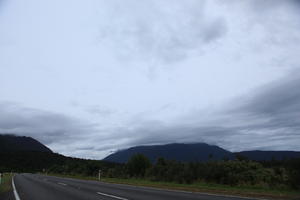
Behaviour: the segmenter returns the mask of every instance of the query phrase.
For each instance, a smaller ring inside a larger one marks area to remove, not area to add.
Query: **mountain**
[[[28,172],[32,173],[45,171],[44,172],[60,173],[69,174],[80,174],[90,176],[95,176],[99,169],[100,169],[106,172],[110,169],[120,165],[116,163],[111,163],[103,161],[74,158],[54,153],[48,148],[36,140],[30,137],[9,135],[5,135],[1,134],[0,137],[0,172]]]
[[[253,151],[245,151],[234,153],[240,155],[249,159],[252,160],[260,161],[265,160],[273,160],[271,159],[277,160],[281,160],[295,158],[300,158],[300,152],[292,151],[262,151],[257,150]]]
[[[168,160],[175,160],[187,162],[190,161],[199,161],[218,160],[225,159],[223,158],[230,159],[234,159],[234,154],[217,146],[205,144],[206,143],[197,143],[193,144],[170,144],[162,145],[144,146],[140,146],[134,147],[124,150],[119,151],[110,155],[102,160],[120,163],[126,163],[130,158],[132,156],[139,153],[144,155],[149,158],[151,162],[155,162],[158,158],[162,157]]]
[[[0,152],[30,152],[28,151],[43,152],[52,153],[52,151],[47,147],[38,141],[30,137],[23,136],[5,135],[0,135]]]

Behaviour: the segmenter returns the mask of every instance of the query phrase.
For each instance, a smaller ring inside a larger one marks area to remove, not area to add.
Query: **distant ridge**
[[[110,155],[102,160],[121,163],[126,163],[130,158],[132,156],[139,153],[144,155],[149,158],[151,162],[155,162],[158,158],[162,157],[169,160],[174,160],[186,162],[193,161],[193,162],[202,161],[213,160],[230,159],[234,159],[234,154],[217,146],[209,145],[205,143],[185,144],[180,144],[177,143],[173,144],[160,145],[146,146],[140,146],[134,147],[124,150],[119,151]]]
[[[240,155],[241,155],[251,160],[261,161],[266,160],[266,161],[274,159],[275,160],[281,160],[293,158],[300,158],[300,152],[292,151],[265,151],[255,150],[253,151],[245,151],[234,153]]]
[[[38,141],[30,137],[22,136],[18,136],[6,134],[0,134],[0,152],[30,152],[28,151],[43,152],[52,153],[52,151],[47,147]]]
[[[253,151],[231,152],[214,145],[210,145],[205,143],[183,144],[176,143],[174,144],[140,146],[132,147],[128,149],[118,151],[110,155],[102,160],[119,163],[126,163],[133,155],[138,154],[142,154],[149,158],[151,162],[155,162],[160,156],[168,160],[175,160],[185,162],[203,162],[211,160],[218,160],[227,159],[231,160],[236,158],[237,155],[239,155],[250,160],[262,161],[264,160],[268,161],[273,159],[277,160],[281,160],[295,158],[300,158],[300,152],[292,151],[261,151],[255,150]]]
[[[231,160],[236,158],[237,155],[248,159],[257,161],[281,160],[295,158],[300,158],[300,152],[294,151],[265,151],[255,150],[251,151],[231,152],[214,145],[211,145],[204,143],[184,144],[180,143],[173,143],[173,144],[138,146],[116,152],[103,159],[103,160],[118,163],[126,163],[134,154],[142,154],[149,158],[151,162],[155,162],[158,158],[162,157],[168,160],[175,160],[185,162],[203,162],[211,160],[218,160],[227,159]],[[13,153],[24,153],[28,152],[53,153],[50,149],[38,141],[30,137],[22,136],[17,136],[9,134],[0,134],[0,154]]]

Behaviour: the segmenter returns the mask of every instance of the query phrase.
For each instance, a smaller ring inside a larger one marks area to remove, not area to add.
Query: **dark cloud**
[[[2,9],[2,8],[6,2],[6,0],[0,0],[0,9]]]
[[[285,136],[288,140],[290,136],[299,142],[300,142],[300,92],[299,88],[300,84],[300,76],[299,71],[294,71],[293,73],[284,78],[280,80],[267,85],[258,91],[257,94],[250,98],[245,102],[241,105],[234,109],[238,116],[245,118],[244,120],[251,119],[257,122],[250,125],[249,124],[249,128],[256,130],[260,130],[271,131],[277,135],[275,136],[284,136],[284,138],[279,138],[284,142]]]
[[[276,9],[284,7],[291,7],[298,6],[300,5],[299,0],[284,0],[286,1],[278,0],[263,0],[265,1],[257,0],[247,0],[243,1],[237,0],[232,0],[234,1],[228,0],[230,1],[226,1],[220,2],[227,4],[231,6],[235,4],[239,5],[243,5],[246,8],[252,11],[259,13],[267,13]]]
[[[175,125],[172,127],[162,127],[159,129],[151,130],[151,127],[148,127],[148,129],[143,128],[138,130],[138,132],[145,134],[140,136],[135,136],[131,142],[131,146],[134,145],[141,144],[145,145],[150,144],[157,144],[174,143],[178,142],[183,143],[204,142],[212,144],[217,144],[221,146],[227,146],[228,148],[228,143],[227,139],[231,138],[231,136],[238,134],[235,129],[224,127],[204,126],[198,125],[200,126],[193,126]]]
[[[267,85],[266,88],[261,89],[260,91],[243,106],[239,109],[245,110],[249,112],[254,114],[275,117],[283,115],[292,115],[299,114],[300,110],[300,88],[299,90],[300,82],[300,76],[297,74],[296,76],[291,74],[291,75],[280,81]]]
[[[95,147],[89,146],[85,146],[87,147],[77,147],[76,150],[83,151],[95,151],[96,150]]]
[[[300,150],[296,144],[300,142],[300,92],[299,88],[300,84],[300,75],[299,70],[296,70],[281,79],[263,86],[253,91],[252,94],[233,103],[235,107],[227,110],[223,113],[225,118],[231,119],[231,123],[228,124],[239,132],[251,136],[248,141],[253,143],[258,142],[260,147],[259,148],[266,146],[271,149],[279,149]],[[248,137],[242,137],[243,140]]]
[[[273,42],[278,44],[287,45],[288,40],[290,44],[295,44],[296,38],[299,42],[298,32],[300,28],[300,11],[299,13],[300,5],[300,1],[296,0],[288,0],[284,1],[280,0],[249,0],[241,1],[238,0],[234,1],[225,1],[221,3],[227,5],[230,10],[234,9],[236,14],[240,12],[247,14],[243,17],[248,21],[243,25],[247,26],[247,30],[249,33],[252,29],[256,30],[257,26],[267,32],[265,39]]]
[[[94,132],[95,125],[93,124],[84,122],[78,119],[61,114],[42,110],[24,107],[14,103],[6,102],[0,102],[0,133],[11,133],[21,135],[31,136],[46,144],[56,143],[71,142],[78,139],[87,134]]]

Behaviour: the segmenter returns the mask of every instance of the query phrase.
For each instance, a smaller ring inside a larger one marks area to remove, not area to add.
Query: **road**
[[[205,194],[188,192],[157,189],[145,187],[132,186],[126,185],[105,183],[96,181],[88,181],[68,178],[64,178],[34,174],[19,174],[14,177],[14,182],[16,190],[21,200],[178,200],[246,200],[242,198],[226,196],[211,195]]]

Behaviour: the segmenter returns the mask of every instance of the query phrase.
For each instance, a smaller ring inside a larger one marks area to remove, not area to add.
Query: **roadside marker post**
[[[101,170],[99,170],[98,176],[98,180],[101,181]]]

